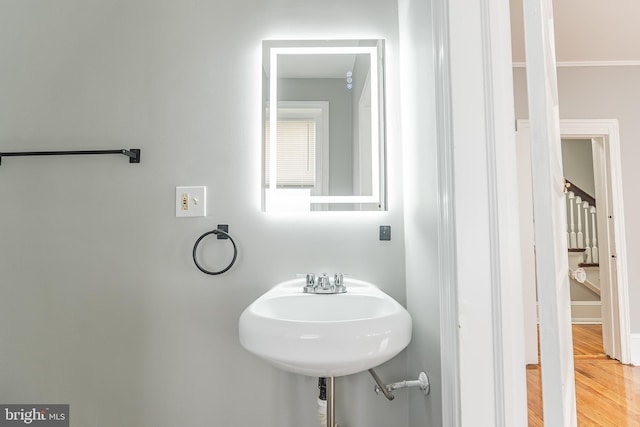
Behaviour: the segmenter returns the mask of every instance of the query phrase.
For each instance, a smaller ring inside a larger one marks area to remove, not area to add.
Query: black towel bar
[[[58,151],[41,151],[19,152],[0,152],[0,165],[1,163],[2,157],[35,156],[46,156],[69,155],[88,155],[111,154],[121,154],[129,157],[129,163],[140,163],[141,149],[118,149],[116,150],[80,150]]]

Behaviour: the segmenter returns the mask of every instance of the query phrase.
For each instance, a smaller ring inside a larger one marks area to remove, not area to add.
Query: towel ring
[[[192,254],[194,262],[197,268],[202,272],[209,275],[219,275],[229,270],[234,264],[236,260],[237,256],[237,249],[236,245],[234,241],[230,235],[224,231],[219,229],[216,229],[205,233],[198,238],[194,245]],[[198,246],[203,239],[212,234],[220,234],[224,236],[231,241],[234,250],[233,257],[229,265],[225,268],[219,271],[209,271],[204,268],[198,263],[197,258],[197,250]]]

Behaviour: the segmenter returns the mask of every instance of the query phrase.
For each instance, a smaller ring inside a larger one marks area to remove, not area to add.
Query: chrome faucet
[[[346,288],[344,284],[344,275],[340,273],[336,274],[331,279],[325,272],[323,274],[317,277],[313,274],[305,274],[306,280],[303,290],[305,293],[324,294],[331,294],[344,293],[346,292]]]
[[[302,290],[306,293],[313,293],[316,285],[315,279],[315,275],[313,274],[306,274],[306,284]]]
[[[342,273],[338,273],[334,275],[334,287],[335,293],[342,293],[346,292],[346,288],[344,284],[344,276]]]

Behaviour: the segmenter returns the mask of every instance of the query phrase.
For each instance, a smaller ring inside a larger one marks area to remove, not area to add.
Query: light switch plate
[[[175,204],[176,210],[176,217],[202,217],[206,216],[206,186],[182,186],[180,187],[176,187]]]

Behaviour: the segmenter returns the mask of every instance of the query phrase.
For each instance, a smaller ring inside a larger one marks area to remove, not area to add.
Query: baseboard
[[[571,304],[572,324],[602,324],[601,307],[601,301],[572,301]]]
[[[640,334],[636,333],[634,334],[630,334],[630,354],[631,352],[630,364],[636,366],[640,366]]]
[[[601,301],[571,301],[571,310],[572,324],[602,324],[601,307]],[[539,309],[536,304],[536,313],[539,313]],[[536,320],[539,325],[539,315]]]

